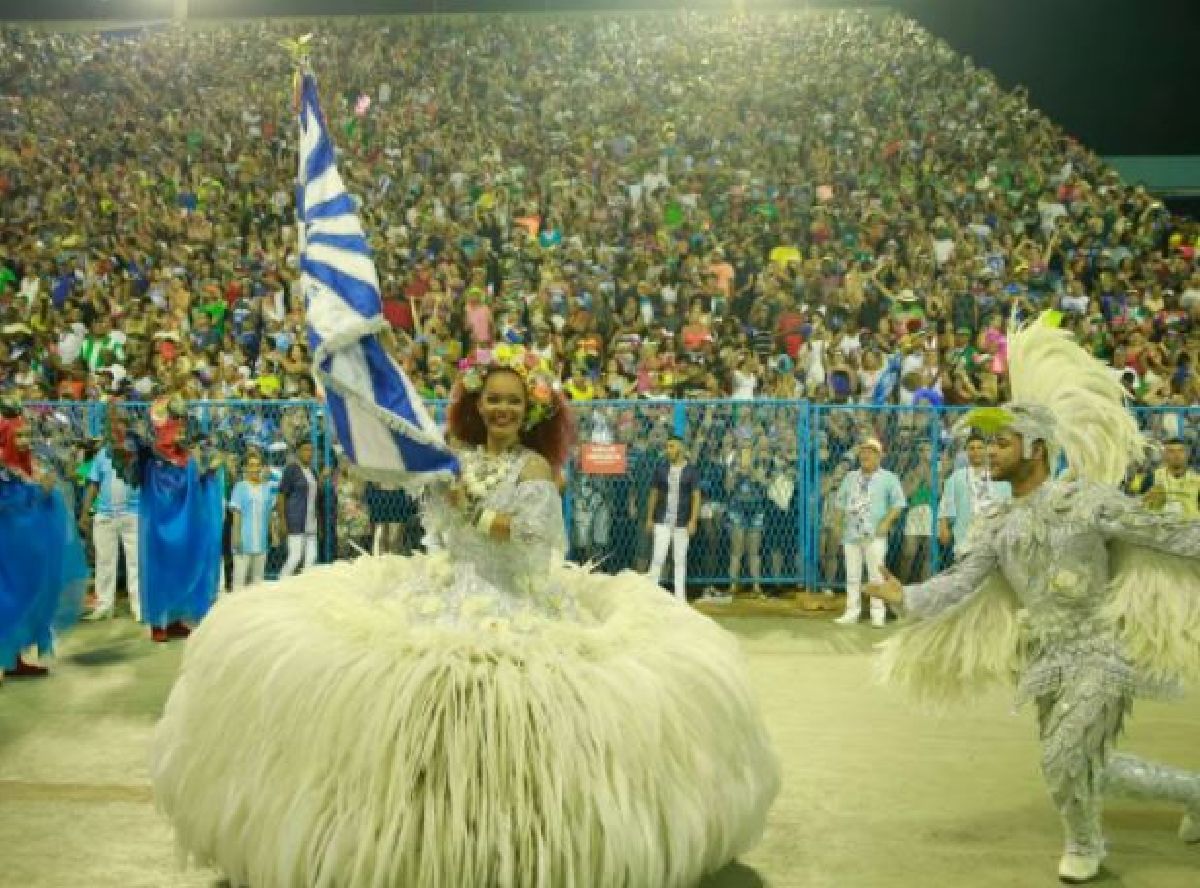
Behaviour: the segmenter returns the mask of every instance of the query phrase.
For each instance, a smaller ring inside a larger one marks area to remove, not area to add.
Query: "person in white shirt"
[[[701,497],[698,475],[694,467],[687,464],[685,447],[681,438],[671,437],[666,444],[667,464],[658,466],[654,475],[648,501],[646,525],[653,536],[653,554],[647,576],[658,581],[669,550],[673,556],[674,578],[674,594],[682,601],[686,601],[686,571],[689,540],[696,531],[700,513]]]
[[[104,447],[93,459],[80,520],[80,530],[86,537],[89,521],[95,552],[95,582],[96,604],[83,619],[96,620],[111,618],[114,614],[119,556],[124,553],[126,586],[132,616],[135,621],[141,621],[139,585],[138,487],[128,485],[115,468],[109,449]],[[92,518],[93,505],[96,513]]]
[[[236,484],[231,493],[233,568],[232,588],[236,590],[264,582],[266,559],[270,547],[271,521],[274,510],[275,494],[271,484],[265,476],[263,458],[256,452],[250,452],[245,459],[245,478]]]
[[[860,468],[847,473],[837,493],[837,515],[845,558],[847,593],[846,611],[835,622],[842,625],[857,624],[861,617],[862,574],[864,566],[872,583],[881,583],[889,534],[907,504],[900,481],[894,473],[880,467],[882,456],[882,445],[877,438],[868,438],[861,443],[858,450]],[[886,609],[883,603],[873,598],[870,605],[872,624],[878,628],[886,625]]]
[[[743,353],[738,359],[737,364],[731,375],[732,386],[731,399],[736,400],[754,400],[758,381],[758,363],[751,353]]]

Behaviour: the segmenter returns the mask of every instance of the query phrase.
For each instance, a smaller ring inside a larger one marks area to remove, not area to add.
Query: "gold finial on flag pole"
[[[303,66],[308,60],[311,49],[312,33],[307,33],[294,40],[286,39],[280,41],[280,45],[288,50],[291,55],[298,66]]]
[[[288,50],[295,65],[292,82],[293,92],[293,112],[299,112],[302,74],[309,70],[309,61],[312,45],[313,34],[309,32],[294,40],[286,39],[280,41],[280,46]]]

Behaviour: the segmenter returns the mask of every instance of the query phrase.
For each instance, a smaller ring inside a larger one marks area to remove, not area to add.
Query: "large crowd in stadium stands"
[[[372,241],[397,355],[428,397],[445,397],[464,351],[499,341],[524,342],[558,363],[569,398],[803,398],[830,404],[872,399],[884,367],[901,369],[891,402],[990,403],[1005,399],[1005,324],[1050,307],[1125,379],[1133,401],[1157,406],[1200,403],[1200,229],[1115,172],[1014,92],[903,17],[832,13],[794,16],[358,20],[315,23],[314,61],[343,172]],[[256,23],[148,31],[131,39],[6,29],[0,53],[0,391],[28,399],[150,398],[169,389],[194,398],[289,398],[310,396],[291,195],[296,167],[290,56],[280,43],[305,25]]]

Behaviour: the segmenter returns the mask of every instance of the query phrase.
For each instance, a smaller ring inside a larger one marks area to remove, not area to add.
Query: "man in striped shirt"
[[[124,334],[118,331],[113,331],[111,319],[108,315],[98,315],[92,324],[91,331],[85,338],[80,349],[79,357],[86,365],[91,373],[111,364],[124,364],[126,359]]]
[[[270,543],[270,525],[275,503],[275,490],[265,476],[263,458],[259,453],[252,451],[245,457],[245,478],[237,483],[232,490],[229,505],[232,515],[232,541],[234,568],[232,586],[234,590],[263,582]]]

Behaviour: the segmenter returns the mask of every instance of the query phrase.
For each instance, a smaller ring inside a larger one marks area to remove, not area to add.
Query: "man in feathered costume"
[[[975,524],[955,566],[922,584],[902,587],[892,576],[866,590],[899,606],[918,620],[881,646],[881,676],[928,702],[943,703],[975,693],[994,680],[1017,679],[1019,701],[1037,701],[1044,779],[1065,826],[1066,849],[1059,866],[1060,880],[1085,883],[1097,875],[1105,850],[1101,820],[1104,794],[1166,800],[1186,808],[1179,835],[1185,842],[1200,842],[1200,775],[1116,753],[1114,747],[1135,695],[1171,690],[1184,678],[1200,675],[1200,522],[1151,513],[1115,490],[1131,461],[1147,447],[1124,403],[1122,387],[1109,368],[1092,359],[1047,317],[1010,337],[1011,404],[970,412],[962,424],[989,436],[993,476],[1012,485],[1014,500],[988,508]]]

